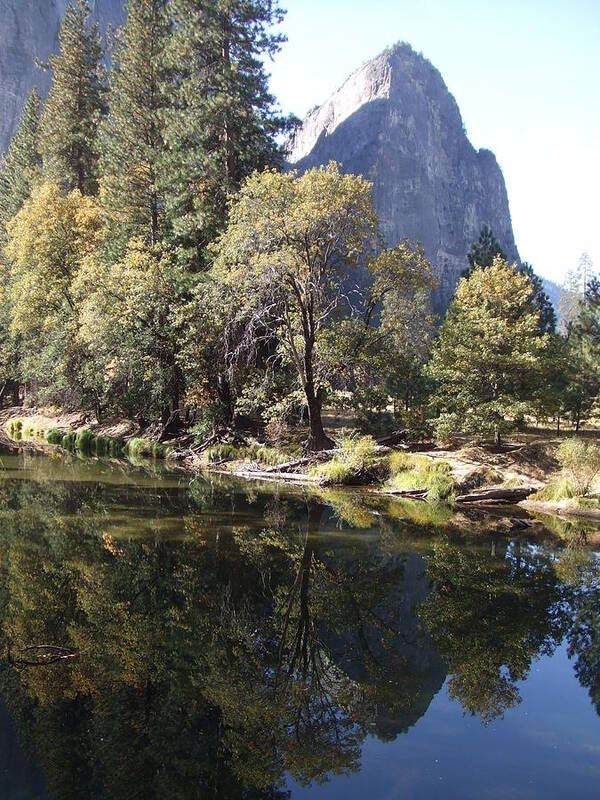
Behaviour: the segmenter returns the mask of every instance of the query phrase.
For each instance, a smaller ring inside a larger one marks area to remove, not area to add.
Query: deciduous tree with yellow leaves
[[[77,313],[73,285],[83,263],[97,251],[104,237],[102,217],[94,199],[82,196],[78,189],[65,195],[55,184],[45,183],[34,188],[30,197],[7,227],[8,242],[4,250],[9,263],[8,294],[10,303],[12,333],[22,338],[22,371],[24,381],[37,388],[44,399],[60,402],[81,390],[83,376],[81,360],[83,355],[77,344]]]

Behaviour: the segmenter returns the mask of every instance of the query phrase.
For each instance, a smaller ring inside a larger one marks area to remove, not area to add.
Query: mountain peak
[[[373,183],[373,197],[387,243],[392,247],[405,236],[421,242],[438,275],[440,284],[436,306],[441,310],[445,307],[467,262],[467,254],[483,224],[490,225],[508,257],[517,259],[504,180],[494,155],[488,150],[475,150],[467,138],[459,108],[438,70],[422,55],[405,42],[400,42],[359,67],[323,104],[309,112],[289,143],[288,161],[301,171],[336,159],[346,172],[361,174]]]

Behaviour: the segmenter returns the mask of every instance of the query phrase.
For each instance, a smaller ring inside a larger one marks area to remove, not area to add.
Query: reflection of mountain
[[[359,628],[336,636],[324,631],[323,638],[334,660],[346,675],[369,693],[377,694],[373,718],[367,721],[368,727],[382,739],[389,740],[406,731],[425,714],[432,700],[444,683],[446,670],[430,638],[421,631],[417,613],[418,607],[431,591],[423,556],[414,553],[401,558],[402,569],[401,576],[395,585],[390,587],[386,597],[377,603],[370,611]],[[393,632],[393,637],[381,637],[381,627]],[[381,681],[382,668],[385,672],[385,682]],[[381,694],[381,683],[386,689]]]
[[[0,797],[4,800],[32,800],[36,798],[41,799],[45,797],[44,780],[37,767],[32,765],[25,757],[18,742],[14,724],[8,713],[4,702],[0,699]]]

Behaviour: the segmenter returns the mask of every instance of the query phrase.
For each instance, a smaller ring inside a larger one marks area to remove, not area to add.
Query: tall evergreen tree
[[[544,289],[543,282],[541,278],[536,274],[531,264],[524,262],[518,268],[519,273],[529,278],[534,290],[532,301],[534,305],[539,311],[539,325],[541,333],[554,333],[556,326],[556,315],[553,304]]]
[[[40,99],[35,87],[24,107],[19,127],[10,145],[7,153],[0,163],[0,228],[4,228],[7,222],[14,217],[30,194],[32,186],[39,172],[41,164],[39,145]]]
[[[20,363],[21,357],[19,336],[11,331],[12,306],[9,289],[10,281],[10,271],[4,251],[4,247],[8,240],[7,226],[20,210],[29,196],[40,171],[41,161],[39,148],[40,97],[34,88],[24,107],[19,127],[10,145],[7,153],[0,163],[0,265],[2,269],[2,278],[0,290],[0,403],[8,392],[13,393],[13,402],[17,405],[19,398],[20,372]]]
[[[502,260],[507,261],[506,257],[490,226],[484,224],[481,229],[478,241],[473,243],[468,256],[469,267],[463,272],[462,277],[469,277],[475,267],[478,266],[484,268],[490,267],[493,263],[496,256],[499,256]]]
[[[59,184],[66,190],[78,189],[84,194],[93,194],[97,187],[97,131],[102,115],[105,71],[102,65],[102,46],[97,24],[90,25],[90,9],[88,0],[76,0],[67,8],[59,35],[60,54],[49,58],[49,67],[53,74],[52,83],[41,120],[41,143],[45,177]]]
[[[268,79],[263,60],[277,53],[284,37],[270,30],[273,25],[281,21],[283,13],[274,0],[172,0],[173,30],[166,58],[166,65],[175,88],[170,109],[165,116],[165,138],[169,147],[169,157],[165,166],[167,203],[167,213],[178,241],[196,251],[197,260],[201,265],[205,247],[222,227],[226,218],[228,194],[238,189],[243,179],[254,171],[276,162],[281,153],[276,142],[276,135],[286,129],[288,123],[274,112],[274,99],[268,89]]]
[[[103,189],[103,204],[107,212],[116,241],[123,246],[131,238],[141,238],[152,246],[158,242],[164,211],[164,201],[158,189],[158,169],[164,148],[159,112],[164,106],[164,87],[160,75],[164,48],[169,26],[166,10],[166,0],[129,0],[127,21],[118,39],[113,55],[108,97],[109,114],[101,126],[100,140],[102,152],[100,166]]]

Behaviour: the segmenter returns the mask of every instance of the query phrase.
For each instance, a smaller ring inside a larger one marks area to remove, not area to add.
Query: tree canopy
[[[426,285],[430,272],[421,250],[415,253],[406,243],[392,250],[381,250],[376,214],[373,208],[370,184],[362,178],[341,174],[337,165],[332,163],[325,168],[315,168],[300,176],[293,172],[283,174],[272,171],[254,175],[245,183],[231,208],[229,225],[215,246],[216,257],[212,277],[223,290],[223,301],[231,310],[225,330],[226,360],[254,357],[258,345],[269,340],[276,342],[278,355],[294,365],[308,407],[310,427],[309,449],[321,449],[333,446],[323,430],[321,411],[328,365],[322,348],[323,338],[328,328],[337,320],[359,321],[364,333],[387,296],[409,285],[416,289]],[[366,289],[355,273],[363,261],[371,276]]]
[[[498,445],[501,432],[511,426],[515,419],[527,411],[547,352],[549,340],[547,335],[540,333],[539,314],[533,303],[533,288],[529,280],[497,255],[491,267],[475,269],[469,278],[462,278],[434,346],[429,369],[432,376],[438,383],[436,399],[442,412],[438,424],[449,429],[492,433]]]
[[[104,107],[104,90],[105,72],[102,62],[102,46],[97,24],[91,24],[91,13],[88,0],[75,0],[67,6],[59,35],[59,54],[49,58],[49,68],[52,73],[52,82],[48,97],[45,103],[40,125],[40,147],[43,157],[45,178],[59,185],[67,191],[77,189],[83,194],[92,194],[96,191],[98,174],[98,156],[97,133]]]

